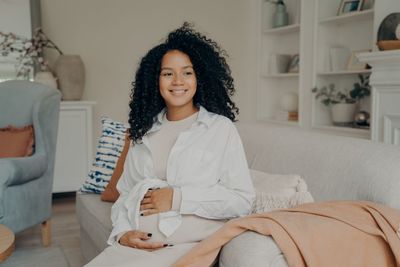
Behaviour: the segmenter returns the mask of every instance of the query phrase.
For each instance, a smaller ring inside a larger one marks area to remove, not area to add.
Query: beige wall
[[[100,133],[99,116],[107,115],[117,120],[127,121],[129,95],[133,76],[140,58],[152,47],[165,37],[168,32],[180,26],[183,21],[187,20],[195,23],[196,28],[218,42],[229,53],[230,57],[228,61],[231,67],[237,90],[235,99],[240,109],[240,120],[245,121],[255,120],[256,114],[255,102],[256,88],[256,65],[254,67],[256,46],[255,35],[256,23],[253,18],[255,1],[246,0],[95,0],[41,0],[42,6],[42,22],[44,30],[51,39],[58,45],[65,54],[79,54],[83,59],[86,70],[86,84],[83,100],[96,101],[93,124],[96,136]],[[50,59],[54,59],[55,55],[51,51],[48,55]]]

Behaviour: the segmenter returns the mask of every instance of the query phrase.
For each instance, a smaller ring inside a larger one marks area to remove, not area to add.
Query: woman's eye
[[[193,72],[187,71],[189,72],[186,72],[183,74],[188,76],[193,74]]]
[[[168,77],[166,76],[172,76],[172,73],[162,73],[162,76]]]

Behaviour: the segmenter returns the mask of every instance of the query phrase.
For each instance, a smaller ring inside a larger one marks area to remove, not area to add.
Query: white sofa
[[[351,138],[314,133],[291,127],[282,127],[260,124],[236,123],[242,139],[250,168],[274,174],[299,174],[307,183],[310,191],[316,201],[333,200],[368,200],[386,204],[400,210],[400,148],[382,144],[375,144],[369,141]],[[246,232],[231,241],[222,249],[219,262],[221,267],[250,266],[288,266],[280,250],[275,244],[272,238],[251,232]],[[106,240],[111,230],[110,212],[111,204],[100,201],[99,195],[77,193],[77,213],[79,222],[81,226],[81,238],[82,252],[88,261],[102,251],[106,246]]]

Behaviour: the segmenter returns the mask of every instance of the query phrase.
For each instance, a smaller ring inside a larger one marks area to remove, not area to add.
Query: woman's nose
[[[178,85],[183,84],[183,79],[182,75],[177,74],[179,75],[174,75],[173,82],[174,85]]]

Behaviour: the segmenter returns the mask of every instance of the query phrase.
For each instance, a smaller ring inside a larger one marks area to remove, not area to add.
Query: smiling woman
[[[255,195],[241,140],[234,124],[238,109],[230,98],[234,92],[233,78],[225,59],[226,53],[213,41],[192,29],[187,22],[181,27],[170,33],[166,41],[150,50],[142,59],[136,74],[133,85],[129,119],[131,144],[125,162],[123,173],[117,185],[120,196],[112,208],[113,229],[108,241],[109,247],[87,265],[90,266],[143,266],[170,266],[181,256],[206,237],[221,227],[227,219],[248,215]]]

